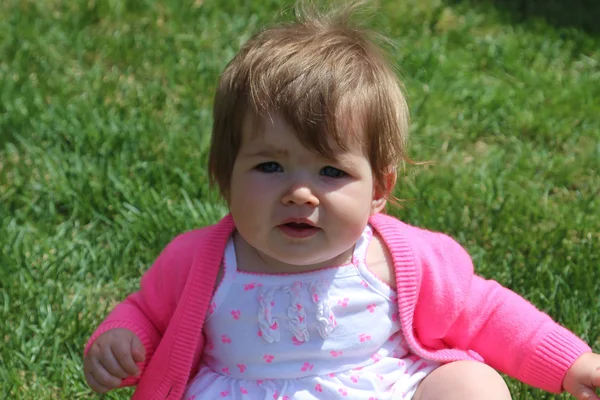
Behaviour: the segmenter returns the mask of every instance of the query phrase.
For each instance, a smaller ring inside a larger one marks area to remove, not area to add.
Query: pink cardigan
[[[521,297],[495,282],[475,276],[470,257],[460,245],[448,236],[414,227],[382,213],[371,217],[370,222],[389,248],[396,268],[399,315],[403,332],[413,352],[422,357],[443,362],[462,360],[479,360],[530,385],[552,392],[560,392],[566,371],[580,355],[591,350],[585,343]],[[163,251],[154,264],[142,277],[141,288],[116,307],[92,335],[85,349],[101,334],[112,328],[128,328],[138,335],[146,350],[146,360],[140,364],[142,377],[123,380],[123,386],[138,384],[133,399],[180,399],[188,382],[196,373],[204,344],[202,329],[226,243],[235,228],[232,217],[228,215],[217,224],[185,233],[175,238]]]

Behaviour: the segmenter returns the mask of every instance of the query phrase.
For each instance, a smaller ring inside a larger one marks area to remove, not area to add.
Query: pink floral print
[[[305,372],[307,371],[311,371],[313,369],[314,365],[308,362],[305,362],[301,368],[301,371]]]
[[[267,363],[272,363],[274,359],[274,356],[273,355],[265,354],[263,357],[264,361]]]
[[[324,399],[399,400],[402,393],[413,393],[419,380],[437,366],[412,354],[401,333],[396,294],[393,290],[372,274],[364,262],[368,241],[356,246],[353,264],[305,274],[277,275],[237,274],[236,260],[231,258],[235,252],[225,254],[224,264],[227,271],[209,306],[204,328],[205,340],[204,352],[198,374],[190,381],[183,398],[189,400],[224,398],[235,400],[262,398],[277,400],[290,400],[298,397],[294,393],[311,393],[314,398]]]

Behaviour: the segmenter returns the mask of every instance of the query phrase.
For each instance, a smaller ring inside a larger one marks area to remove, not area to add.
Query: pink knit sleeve
[[[146,356],[144,362],[138,364],[142,374],[156,349],[175,309],[193,259],[193,231],[176,237],[162,252],[150,268],[141,279],[140,290],[131,294],[121,303],[117,305],[91,336],[85,347],[84,355],[96,339],[102,334],[109,330],[117,328],[127,328],[136,334],[145,348]],[[139,378],[133,378],[124,379],[122,386],[136,385]]]
[[[421,254],[424,268],[420,295],[427,296],[417,307],[429,312],[428,318],[415,321],[417,329],[432,329],[444,343],[456,348],[474,351],[483,357],[486,363],[498,370],[532,386],[556,393],[562,391],[562,383],[567,370],[580,355],[591,350],[589,346],[572,333],[556,323],[548,316],[522,297],[497,283],[474,275],[471,258],[459,244],[445,235],[435,234],[436,238],[432,250]],[[424,315],[423,310],[416,313]]]

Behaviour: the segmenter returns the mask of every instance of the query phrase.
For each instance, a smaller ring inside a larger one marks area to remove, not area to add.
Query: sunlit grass
[[[214,87],[220,71],[244,41],[264,24],[274,20],[286,1],[213,1],[9,0],[0,3],[0,335],[0,398],[31,399],[90,398],[81,373],[81,353],[87,338],[113,305],[137,287],[139,277],[166,243],[177,233],[217,221],[227,208],[208,187],[205,167]],[[432,165],[410,168],[398,184],[397,195],[406,200],[404,209],[389,210],[407,222],[451,234],[469,249],[480,273],[513,288],[600,350],[600,174],[600,39],[594,32],[546,23],[542,18],[520,19],[485,2],[382,1],[370,25],[392,36],[398,47],[391,52],[406,86],[412,112],[412,157]],[[553,398],[510,380],[514,398]],[[130,389],[105,396],[114,399],[129,398]]]

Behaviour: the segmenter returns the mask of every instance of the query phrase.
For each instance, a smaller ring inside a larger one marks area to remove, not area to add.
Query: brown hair
[[[359,122],[366,152],[374,174],[375,190],[394,201],[386,189],[386,176],[409,159],[406,154],[408,132],[408,108],[402,90],[402,84],[387,61],[381,48],[373,40],[374,34],[351,25],[350,20],[359,3],[355,1],[326,15],[312,10],[300,9],[296,22],[286,23],[262,31],[248,41],[226,67],[218,84],[213,111],[214,122],[208,164],[211,183],[217,183],[222,195],[227,199],[233,165],[240,146],[244,121],[248,116],[263,117],[275,111],[291,126],[301,144],[327,157],[331,156],[332,150],[328,144],[328,138],[333,138],[340,147],[345,148],[347,142],[349,121]]]

